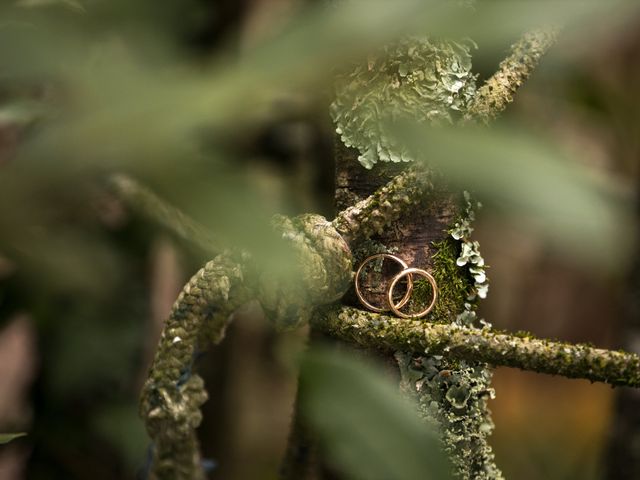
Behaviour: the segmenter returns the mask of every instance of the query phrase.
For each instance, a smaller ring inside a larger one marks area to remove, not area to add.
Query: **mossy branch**
[[[531,336],[518,336],[493,330],[459,326],[454,324],[433,324],[428,322],[407,320],[372,313],[349,307],[330,306],[318,310],[312,321],[316,327],[334,336],[367,348],[391,351],[404,351],[418,354],[443,355],[447,357],[487,363],[494,366],[508,366],[536,372],[607,383],[614,386],[640,387],[640,357],[634,354],[597,348],[582,344],[572,344],[535,338]]]
[[[148,188],[144,186],[129,176],[122,174],[114,174],[109,177],[108,182],[118,197],[132,210],[137,214],[142,216],[161,226],[187,244],[197,247],[202,253],[213,256],[219,253],[223,250],[220,244],[207,229],[186,215],[176,207],[162,199]]]
[[[500,64],[498,71],[479,88],[470,104],[464,117],[464,122],[477,121],[487,123],[496,118],[513,101],[516,91],[529,77],[545,53],[556,43],[558,35],[558,28],[549,27],[534,30],[527,33],[511,47],[510,54]]]
[[[143,388],[140,407],[140,413],[146,424],[147,430],[153,441],[153,459],[152,470],[158,480],[179,480],[204,479],[199,450],[195,429],[201,422],[200,406],[206,401],[207,396],[202,379],[191,373],[193,359],[197,349],[200,335],[207,332],[215,344],[221,341],[231,313],[250,298],[248,290],[244,287],[241,267],[226,255],[220,255],[208,263],[191,278],[178,297],[167,321],[147,380]]]

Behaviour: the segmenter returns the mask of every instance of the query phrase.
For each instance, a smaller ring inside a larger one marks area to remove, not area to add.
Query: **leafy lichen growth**
[[[494,455],[487,441],[494,427],[487,404],[487,400],[494,397],[494,390],[490,387],[492,374],[483,363],[448,360],[439,355],[413,357],[408,354],[396,353],[402,379],[402,390],[413,396],[418,402],[420,413],[427,422],[438,424],[442,432],[444,449],[451,457],[456,477],[468,480],[494,480],[503,478],[500,470],[495,466]]]
[[[485,262],[480,252],[478,242],[471,240],[471,235],[474,230],[472,224],[475,219],[475,209],[482,206],[480,202],[474,202],[469,192],[465,191],[464,196],[465,204],[464,213],[456,222],[453,227],[449,232],[453,238],[461,242],[461,252],[456,262],[459,267],[467,266],[469,272],[472,276],[474,281],[474,288],[468,299],[470,301],[475,301],[478,297],[483,299],[486,298],[488,291],[488,281],[485,270],[486,268]]]
[[[385,47],[376,55],[370,57],[368,62],[356,65],[353,70],[338,77],[336,85],[336,96],[330,110],[337,132],[346,146],[358,148],[360,154],[358,159],[363,166],[369,169],[379,162],[406,162],[414,160],[407,149],[392,138],[386,126],[396,120],[407,116],[420,119],[427,124],[449,124],[464,111],[476,92],[475,76],[471,71],[471,50],[475,45],[469,40],[457,42],[426,37],[411,36]]]
[[[400,352],[396,353],[402,380],[402,390],[416,399],[421,413],[425,420],[440,426],[444,450],[450,455],[456,477],[466,480],[477,479],[491,480],[502,479],[502,474],[495,464],[494,454],[487,440],[494,427],[487,404],[488,399],[493,397],[494,393],[490,386],[492,374],[486,363],[475,361],[457,360],[440,355],[433,355],[427,350],[424,354],[414,355]],[[474,208],[480,206],[464,191],[464,204],[461,214],[448,232],[449,236],[442,241],[431,243],[437,252],[432,256],[432,273],[437,282],[439,293],[435,307],[428,317],[429,322],[457,325],[463,327],[472,327],[476,320],[477,300],[486,297],[487,283],[483,259],[479,251],[479,244],[470,239],[475,213]],[[415,281],[413,296],[420,305],[426,302],[434,295],[428,282]]]

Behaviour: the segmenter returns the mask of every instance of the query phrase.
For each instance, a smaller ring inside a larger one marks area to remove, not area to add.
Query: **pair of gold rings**
[[[436,303],[438,291],[436,282],[433,276],[424,269],[410,267],[400,258],[394,255],[386,253],[379,253],[366,258],[359,267],[355,276],[355,288],[356,294],[361,303],[367,308],[372,311],[380,313],[391,310],[396,315],[402,318],[420,318],[425,316],[432,310]],[[388,308],[382,308],[373,305],[364,298],[360,289],[360,275],[367,264],[379,258],[383,259],[387,258],[396,261],[403,269],[392,278],[386,291],[386,299]],[[420,276],[426,278],[432,287],[433,298],[427,307],[421,311],[411,314],[401,312],[400,309],[408,303],[412,295],[414,284],[414,275]],[[403,297],[398,302],[394,301],[394,291],[399,282],[406,277],[407,279],[407,289]]]

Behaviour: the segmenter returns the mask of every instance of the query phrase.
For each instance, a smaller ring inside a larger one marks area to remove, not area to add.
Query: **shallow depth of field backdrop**
[[[374,11],[384,5],[364,2],[339,22],[319,10],[321,2],[298,0],[212,0],[120,2],[82,0],[7,0],[0,9],[0,432],[25,432],[29,435],[0,446],[0,479],[133,479],[146,462],[148,439],[137,413],[138,398],[163,322],[182,285],[205,259],[199,251],[131,212],[105,187],[104,179],[113,172],[129,173],[208,227],[229,244],[245,246],[265,258],[266,268],[278,268],[264,235],[272,213],[318,212],[333,218],[333,128],[329,115],[334,69],[405,33],[469,34],[478,44],[473,60],[479,83],[493,73],[517,35],[537,22],[569,23],[556,45],[521,91],[488,141],[527,135],[509,155],[533,157],[548,149],[593,177],[620,223],[596,225],[587,237],[573,231],[571,218],[548,225],[554,202],[540,202],[541,208],[519,209],[549,195],[544,189],[520,194],[530,200],[496,208],[504,196],[484,198],[476,234],[490,268],[491,292],[479,311],[495,327],[610,348],[621,347],[633,328],[633,300],[638,297],[635,200],[640,182],[640,19],[621,2],[604,11],[573,19],[571,2],[501,2],[480,0],[477,7],[503,5],[506,13],[461,25],[440,24],[429,16],[429,2],[412,18],[401,1],[384,22]],[[278,335],[254,305],[240,313],[223,343],[198,360],[209,392],[200,433],[204,456],[216,462],[213,479],[275,479],[288,436],[296,385],[296,354],[304,345],[305,330]],[[612,448],[617,391],[607,386],[498,368],[493,381],[498,397],[490,403],[496,427],[491,442],[507,479],[609,479],[620,448]],[[520,173],[540,185],[544,170],[533,162]],[[484,170],[470,147],[464,168]],[[576,200],[569,193],[558,204]]]

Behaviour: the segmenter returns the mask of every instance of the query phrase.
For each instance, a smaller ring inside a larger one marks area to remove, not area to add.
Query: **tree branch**
[[[433,324],[420,321],[402,319],[368,312],[350,307],[332,306],[318,309],[313,319],[314,325],[327,333],[367,348],[389,350],[409,351],[417,354],[444,355],[448,357],[487,363],[494,366],[508,366],[536,372],[607,383],[616,386],[640,387],[640,357],[634,354],[597,348],[582,344],[571,344],[535,338],[531,336],[516,336],[494,330],[465,327],[453,324]]]
[[[152,470],[158,480],[203,480],[204,476],[195,429],[201,422],[200,406],[206,401],[207,396],[202,379],[196,375],[192,375],[192,366],[200,335],[206,331],[214,343],[219,343],[222,339],[231,314],[251,297],[243,284],[241,268],[226,255],[220,255],[208,263],[187,283],[174,305],[167,321],[147,380],[142,391],[140,413],[146,424],[147,430],[153,441],[153,459]]]
[[[538,64],[543,55],[556,43],[559,29],[550,27],[533,30],[527,33],[516,43],[512,46],[509,56],[500,63],[499,70],[491,77],[485,83],[476,93],[464,117],[465,122],[480,120],[485,123],[495,119],[513,100],[514,95],[518,89],[527,79]]]
[[[183,241],[195,246],[204,253],[213,256],[221,252],[223,248],[207,229],[186,215],[176,207],[166,202],[149,189],[127,175],[121,174],[114,174],[109,177],[108,182],[118,196],[127,206],[138,214],[160,225]]]

